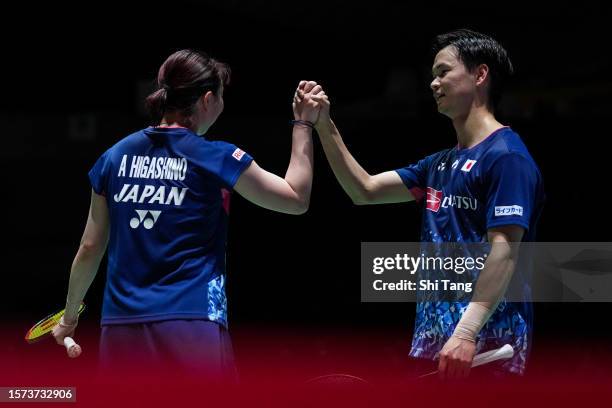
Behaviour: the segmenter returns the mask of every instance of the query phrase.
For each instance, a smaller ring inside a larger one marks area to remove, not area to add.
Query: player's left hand
[[[78,322],[78,319],[71,322],[64,322],[64,316],[62,316],[59,322],[52,330],[52,334],[54,338],[59,345],[64,345],[64,337],[74,337],[74,333]]]
[[[445,344],[439,354],[438,374],[441,379],[460,379],[468,377],[476,350],[476,344],[468,340],[460,339],[452,335]]]

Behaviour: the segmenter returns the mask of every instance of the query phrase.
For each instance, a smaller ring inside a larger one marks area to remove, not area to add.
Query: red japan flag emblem
[[[470,172],[472,168],[473,168],[477,161],[475,160],[467,160],[462,167],[461,170],[465,172]]]

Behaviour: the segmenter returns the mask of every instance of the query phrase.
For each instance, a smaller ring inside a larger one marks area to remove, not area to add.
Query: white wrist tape
[[[60,327],[68,329],[76,327],[78,323],[78,314],[77,317],[73,322],[74,323],[67,323],[65,320],[65,316],[62,316],[59,321],[58,323]]]
[[[471,302],[466,309],[461,319],[457,325],[453,334],[454,337],[465,340],[475,342],[477,335],[488,320],[493,311],[479,303],[475,302]]]

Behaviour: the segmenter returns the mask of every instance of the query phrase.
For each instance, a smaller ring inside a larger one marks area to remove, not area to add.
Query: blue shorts
[[[217,323],[205,320],[169,320],[165,321],[114,325],[103,325],[100,342],[100,367],[103,372],[123,372],[132,370],[153,374],[161,372],[193,376],[195,375],[222,381],[235,382],[237,378],[234,358],[230,336],[226,329]]]

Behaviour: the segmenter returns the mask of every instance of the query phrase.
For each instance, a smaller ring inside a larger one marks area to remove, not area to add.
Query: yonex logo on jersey
[[[240,161],[243,156],[244,156],[245,152],[238,148],[236,148],[236,149],[232,154],[232,158],[233,156],[236,160]]]
[[[442,162],[444,163],[439,164],[437,168],[438,171],[442,171],[445,170],[446,164],[446,162]]]
[[[426,202],[426,207],[429,211],[438,212],[440,207],[443,195],[441,191],[436,190],[430,187],[427,187]]]
[[[143,210],[135,210],[138,216],[131,219],[130,222],[130,227],[134,229],[138,228],[142,224],[145,229],[150,229],[154,226],[160,215],[161,211]],[[147,215],[150,214],[150,216]]]
[[[461,170],[465,172],[470,172],[473,167],[477,161],[475,160],[467,160],[462,167]]]
[[[514,205],[510,206],[496,206],[495,209],[495,216],[510,216],[515,215],[522,216],[523,214],[523,207],[518,205]]]

